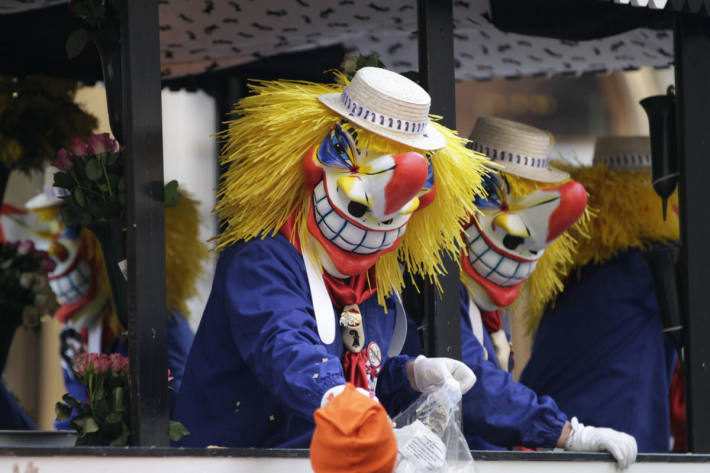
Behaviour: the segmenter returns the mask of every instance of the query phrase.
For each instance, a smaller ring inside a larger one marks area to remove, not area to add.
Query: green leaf
[[[76,408],[80,406],[80,402],[76,399],[72,397],[69,393],[65,393],[62,398],[62,399],[65,403],[71,407]]]
[[[86,173],[87,177],[93,181],[98,181],[103,178],[103,171],[99,159],[89,159],[86,165]]]
[[[108,424],[121,424],[122,420],[122,416],[121,413],[117,412],[110,412],[105,418],[105,423]]]
[[[64,421],[70,418],[72,412],[72,408],[66,404],[61,402],[56,402],[55,407],[56,421]]]
[[[84,427],[83,431],[86,433],[91,433],[96,432],[100,429],[99,428],[96,422],[93,417],[86,417],[85,420]]]
[[[67,189],[71,189],[74,185],[74,181],[68,173],[64,172],[56,172],[54,175],[54,186],[63,188]]]
[[[169,438],[172,442],[176,442],[186,435],[190,433],[179,421],[169,420]]]
[[[110,446],[124,446],[128,444],[129,438],[129,434],[128,430],[124,430],[117,438],[110,442]]]
[[[175,206],[179,202],[182,197],[178,189],[178,182],[175,180],[171,180],[164,188],[164,201],[166,207],[171,207]]]
[[[90,39],[90,36],[87,30],[81,28],[72,32],[66,40],[65,47],[68,59],[72,59],[79,55],[83,50],[86,45]]]
[[[86,202],[84,194],[81,188],[77,187],[73,190],[72,194],[76,203],[79,207],[84,207],[86,204]]]

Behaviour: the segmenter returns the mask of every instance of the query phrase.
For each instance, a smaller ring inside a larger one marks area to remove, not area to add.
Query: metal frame
[[[123,87],[127,190],[127,245],[129,284],[129,352],[132,364],[133,445],[167,445],[167,351],[165,294],[164,213],[162,201],[162,147],[160,97],[160,71],[157,3],[138,0],[125,0],[122,4]],[[710,452],[710,381],[709,358],[710,320],[703,305],[705,292],[710,284],[710,256],[706,243],[710,238],[710,222],[707,218],[703,196],[706,176],[710,176],[710,162],[706,158],[706,125],[710,99],[704,92],[710,80],[710,40],[704,32],[710,30],[707,18],[681,15],[676,30],[676,70],[678,97],[678,123],[681,178],[681,215],[683,294],[688,321],[688,412],[690,448],[696,452]],[[421,82],[432,96],[432,113],[444,116],[443,124],[455,128],[454,72],[452,29],[452,0],[418,0],[418,8]],[[443,295],[431,283],[425,282],[418,308],[428,319],[427,346],[430,355],[460,357],[459,270],[455,261],[450,260],[446,262],[447,276],[440,279]]]
[[[167,318],[165,276],[165,228],[164,217],[162,127],[158,3],[141,0],[124,0],[121,4],[121,29],[124,154],[126,185],[126,208],[128,279],[129,354],[131,362],[131,420],[132,444],[138,446],[168,446],[168,442],[167,343]]]
[[[710,316],[707,303],[707,293],[710,286],[710,251],[707,246],[710,239],[710,221],[707,208],[707,182],[710,177],[710,167],[707,125],[710,121],[710,96],[706,93],[710,81],[710,19],[698,15],[679,14],[675,31],[675,47],[677,106],[677,135],[680,177],[679,195],[681,234],[681,306],[686,318],[686,411],[689,450],[693,452],[710,453],[710,338]]]
[[[431,113],[444,117],[440,123],[455,130],[455,94],[453,36],[453,0],[418,0],[419,62],[419,76],[421,85],[429,92],[432,100]],[[459,273],[460,269],[456,261],[447,256],[444,265],[446,274],[438,279],[443,293],[435,285],[428,281],[419,282],[421,293],[415,298],[416,306],[407,309],[420,312],[418,320],[426,318],[425,347],[428,356],[445,356],[461,360],[461,338],[459,293],[460,289]]]

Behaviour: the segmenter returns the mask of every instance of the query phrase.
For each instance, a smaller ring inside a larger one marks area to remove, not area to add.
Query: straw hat
[[[650,170],[652,164],[650,144],[650,140],[648,136],[609,136],[605,137],[598,137],[595,144],[595,150],[593,160],[593,164],[604,164],[610,169],[616,171],[639,170],[637,171]]]
[[[345,87],[342,93],[325,94],[318,97],[323,104],[362,128],[397,142],[423,150],[435,150],[446,146],[445,138],[429,122],[430,96],[423,88],[406,77],[385,69],[373,67],[366,67],[357,71],[350,84]]]
[[[558,182],[568,178],[570,174],[549,165],[550,135],[542,130],[520,123],[495,117],[479,117],[476,122],[470,137],[469,147],[486,155],[495,163],[501,165],[500,171],[540,182]]]

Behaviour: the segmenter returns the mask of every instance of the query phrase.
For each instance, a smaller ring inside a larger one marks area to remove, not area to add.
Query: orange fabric
[[[397,445],[392,426],[385,410],[378,402],[358,392],[351,384],[347,384],[344,391],[329,402],[326,407],[317,409],[314,414],[316,426],[311,442],[310,453],[311,464],[315,473],[392,473],[397,455]]]

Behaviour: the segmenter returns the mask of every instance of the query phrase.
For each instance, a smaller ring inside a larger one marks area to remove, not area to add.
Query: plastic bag
[[[394,473],[452,473],[473,471],[473,459],[464,436],[460,429],[460,402],[462,397],[458,383],[452,379],[436,390],[422,395],[410,407],[394,418],[395,427],[394,431],[397,439],[398,452]]]

